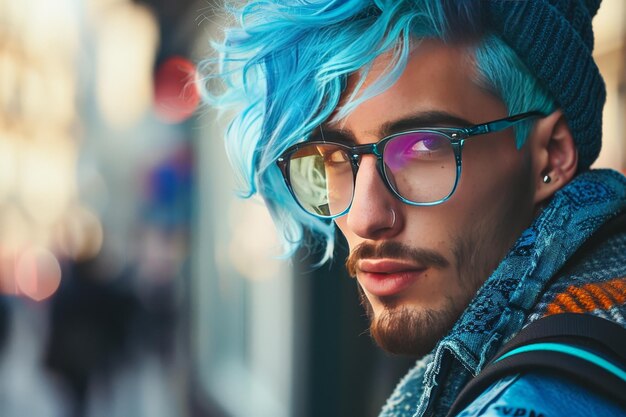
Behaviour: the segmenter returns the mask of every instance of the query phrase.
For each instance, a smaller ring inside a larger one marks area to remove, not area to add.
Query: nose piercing
[[[391,207],[390,209],[392,216],[392,222],[390,228],[393,228],[395,225],[396,220],[396,216],[395,212]]]
[[[547,184],[551,182],[551,178],[547,173],[545,176],[544,174],[543,181],[546,185]]]

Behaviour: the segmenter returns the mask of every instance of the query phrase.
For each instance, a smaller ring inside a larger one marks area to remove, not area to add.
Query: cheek
[[[494,268],[522,232],[532,222],[534,211],[533,201],[534,185],[531,174],[531,162],[527,151],[524,149],[507,152],[494,152],[495,156],[484,158],[484,154],[491,155],[486,151],[475,158],[468,158],[468,166],[464,168],[458,194],[451,205],[455,206],[457,214],[455,220],[459,232],[468,239],[473,240],[470,244],[475,257],[480,260],[486,270]]]
[[[502,203],[511,202],[522,205],[521,209],[526,209],[528,205],[532,203],[532,195],[531,160],[526,146],[517,150],[511,137],[487,140],[479,146],[464,148],[462,173],[458,191],[458,198],[464,202],[466,211],[471,211],[475,215],[491,211]]]
[[[350,252],[354,249],[355,246],[362,241],[354,233],[350,233],[349,229],[347,225],[347,215],[343,216],[335,219],[334,221],[339,231],[347,241]]]

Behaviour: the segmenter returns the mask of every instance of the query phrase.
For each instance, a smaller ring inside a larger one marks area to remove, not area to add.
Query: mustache
[[[364,259],[376,259],[387,258],[408,260],[425,267],[434,267],[442,269],[447,267],[451,264],[439,253],[431,250],[416,248],[398,242],[390,241],[385,241],[377,245],[366,242],[359,244],[350,254],[346,261],[345,265],[348,272],[351,277],[356,277],[356,267],[359,260]]]

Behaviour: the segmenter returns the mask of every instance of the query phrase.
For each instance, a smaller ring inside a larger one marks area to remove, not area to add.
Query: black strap
[[[534,346],[538,343],[556,343],[576,349],[582,349],[594,355],[599,356],[626,373],[626,329],[617,324],[595,316],[583,314],[564,313],[543,318],[532,323],[511,339],[478,376],[469,382],[459,395],[447,416],[454,416],[466,407],[492,384],[506,376],[524,372],[543,371],[569,376],[584,387],[601,392],[626,408],[626,382],[615,374],[596,364],[568,353],[549,350],[534,350],[517,354],[499,359],[504,355],[522,347]]]
[[[600,317],[588,314],[568,313],[563,313],[545,317],[532,323],[523,329],[502,348],[495,357],[497,358],[521,346],[536,342],[557,341],[575,341],[576,344],[598,349],[603,353],[615,356],[626,364],[626,330],[618,324]],[[495,362],[495,359],[490,362]]]

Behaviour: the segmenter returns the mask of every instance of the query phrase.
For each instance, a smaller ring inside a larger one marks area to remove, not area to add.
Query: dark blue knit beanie
[[[520,58],[547,89],[563,111],[576,143],[579,153],[578,170],[586,170],[598,156],[601,147],[602,129],[602,112],[606,97],[604,82],[592,57],[594,38],[591,22],[599,7],[601,0],[486,0],[482,4],[486,13],[487,25],[515,50]]]

